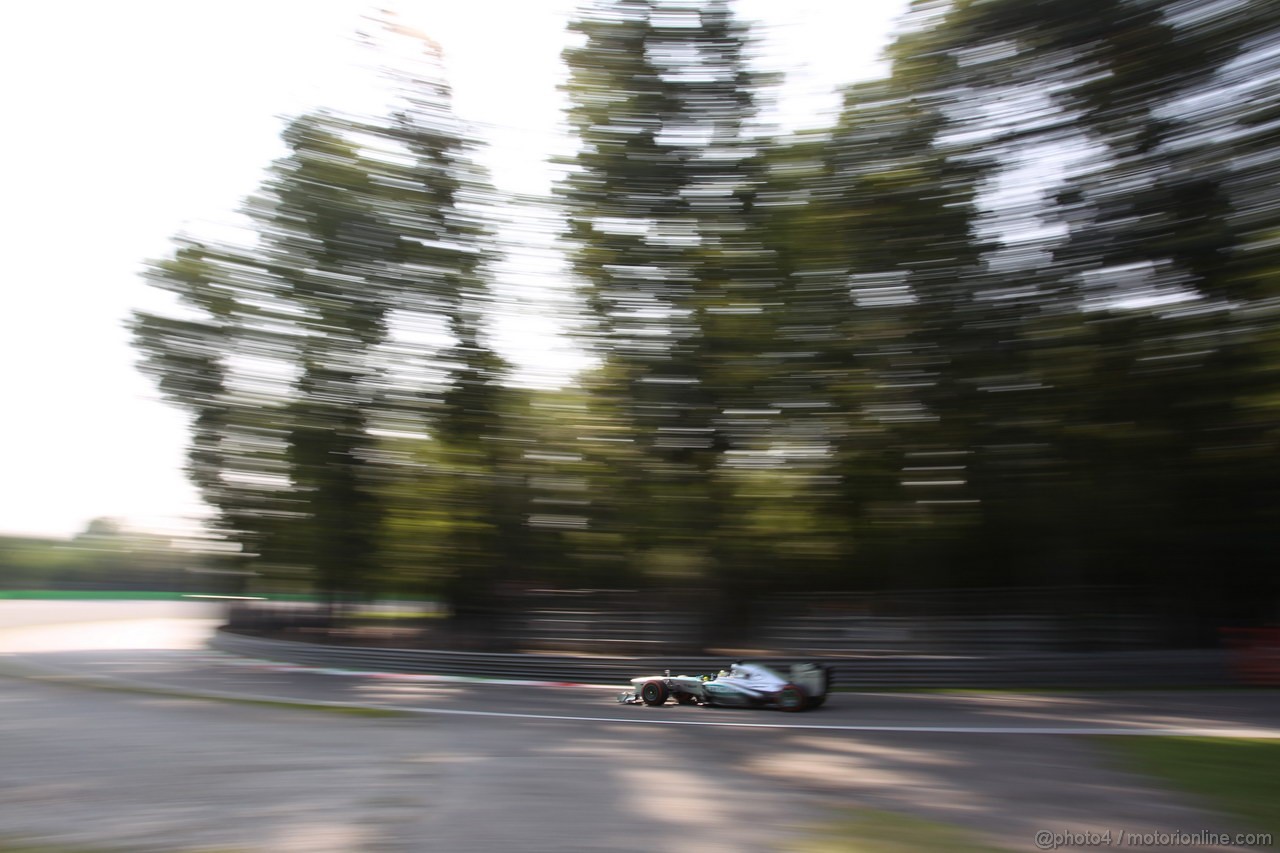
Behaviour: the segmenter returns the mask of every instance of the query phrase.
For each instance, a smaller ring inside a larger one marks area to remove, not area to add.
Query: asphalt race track
[[[199,648],[215,620],[138,613],[68,626],[0,629],[0,666],[27,679],[6,679],[0,709],[0,850],[9,838],[111,850],[598,850],[777,850],[801,841],[810,827],[850,808],[886,810],[959,826],[1009,849],[1031,849],[1035,831],[1242,829],[1118,766],[1101,739],[1080,734],[1209,734],[1280,737],[1276,693],[1251,691],[1070,694],[838,693],[819,711],[798,713],[677,706],[622,706],[613,697],[623,686],[533,685],[318,672],[239,659]],[[211,696],[401,710],[396,717],[341,716],[299,709],[203,701]],[[85,689],[89,685],[123,687],[133,692]]]
[[[195,650],[88,650],[32,653],[12,656],[18,667],[53,680],[89,680],[199,696],[354,706],[421,714],[682,726],[844,731],[979,734],[1055,734],[1280,737],[1274,703],[1253,692],[1150,692],[1083,694],[835,693],[821,710],[789,714],[778,711],[681,706],[672,701],[661,707],[618,704],[615,697],[626,685],[580,685],[524,683],[400,675],[353,674],[241,659],[220,653]]]

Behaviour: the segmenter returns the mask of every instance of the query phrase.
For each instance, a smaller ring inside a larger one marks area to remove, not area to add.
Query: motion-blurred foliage
[[[152,593],[225,594],[238,592],[245,579],[238,572],[238,561],[198,540],[176,541],[169,537],[129,530],[108,518],[91,520],[86,529],[69,539],[0,536],[0,593],[55,591],[71,594],[86,590],[111,590],[123,593]]]
[[[700,587],[721,631],[744,627],[748,602],[779,590],[1124,585],[1138,607],[1188,629],[1275,617],[1280,349],[1276,340],[1280,246],[1280,5],[1263,0],[916,0],[888,49],[890,74],[846,89],[843,109],[826,131],[779,136],[760,114],[773,80],[754,71],[751,35],[724,0],[599,0],[579,15],[568,63],[569,124],[580,142],[555,193],[582,306],[582,344],[599,362],[570,389],[515,389],[486,340],[503,212],[467,153],[476,143],[453,116],[438,63],[400,77],[400,107],[383,120],[306,115],[285,131],[290,150],[249,203],[257,238],[247,248],[184,242],[150,274],[187,306],[183,316],[137,315],[136,341],[166,396],[192,413],[191,473],[227,533],[271,567],[303,566],[324,590],[355,593],[411,588],[444,592],[463,613],[539,585]]]

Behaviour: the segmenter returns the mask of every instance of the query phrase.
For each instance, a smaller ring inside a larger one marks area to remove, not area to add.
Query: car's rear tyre
[[[696,697],[688,693],[681,692],[677,692],[675,696],[677,703],[681,705],[694,705],[698,704]]]
[[[808,695],[805,706],[809,709],[816,709],[821,707],[825,702],[830,691],[831,683],[831,671],[829,667],[824,666],[820,666],[821,682],[820,692],[815,695]]]
[[[645,704],[652,706],[659,706],[664,704],[667,700],[669,696],[669,691],[665,684],[660,681],[650,681],[641,686],[640,695]]]
[[[788,712],[795,712],[803,710],[807,707],[806,696],[800,688],[791,684],[786,684],[779,692],[775,700],[779,709]]]

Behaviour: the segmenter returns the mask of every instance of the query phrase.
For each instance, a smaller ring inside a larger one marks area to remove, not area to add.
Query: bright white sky
[[[499,191],[542,194],[551,187],[546,155],[567,145],[559,135],[565,26],[577,0],[387,0],[376,5],[358,0],[74,0],[46,3],[29,0],[0,6],[0,77],[6,84],[7,119],[0,146],[6,173],[0,215],[5,293],[0,319],[0,440],[0,533],[70,536],[96,516],[114,516],[137,528],[187,532],[205,512],[182,472],[187,437],[185,416],[159,401],[150,379],[139,373],[123,323],[132,310],[165,305],[138,274],[144,260],[165,255],[171,235],[231,222],[241,199],[255,189],[266,166],[281,153],[281,119],[318,106],[353,109],[369,101],[370,58],[351,38],[370,9],[389,8],[442,45],[454,90],[456,111],[483,132],[492,146],[487,158]],[[837,102],[835,87],[883,73],[877,59],[908,0],[738,0],[742,18],[764,23],[766,65],[789,74],[780,119],[788,126],[821,126]],[[524,321],[506,328],[506,354],[530,371],[563,376],[576,363],[570,349],[550,335],[556,324],[529,311]]]

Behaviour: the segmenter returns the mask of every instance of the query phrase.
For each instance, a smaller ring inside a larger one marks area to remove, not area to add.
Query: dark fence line
[[[1223,687],[1239,683],[1230,652],[1222,650],[1174,650],[1000,655],[974,657],[909,655],[885,657],[752,656],[752,660],[785,665],[802,660],[823,662],[831,668],[834,688],[992,688]],[[724,657],[690,656],[584,656],[541,654],[498,654],[430,650],[353,647],[267,639],[242,634],[223,628],[210,643],[215,649],[248,657],[317,667],[364,671],[597,684],[625,683],[632,677],[669,670],[676,674],[714,673],[730,662]]]
[[[1070,624],[1057,617],[1032,615],[948,618],[837,615],[833,616],[792,616],[767,622],[758,634],[761,647],[801,654],[839,654],[852,650],[870,654],[932,654],[943,653],[976,655],[1062,652],[1086,644],[1094,651],[1138,650],[1151,645],[1153,632],[1142,619],[1127,616],[1078,618]]]
[[[1058,591],[1058,599],[1042,591],[1017,597],[1000,590],[990,591],[984,604],[995,612],[977,611],[978,596],[956,594],[953,611],[945,610],[951,594],[945,591],[928,594],[783,595],[756,609],[746,636],[734,645],[780,656],[873,655],[987,655],[1144,650],[1194,644],[1162,643],[1150,618],[1128,612],[1057,611],[1073,590]],[[316,604],[248,601],[231,609],[229,627],[245,632],[305,641],[324,634],[330,640],[357,644],[449,648],[488,652],[603,653],[622,655],[697,654],[707,647],[708,615],[689,602],[688,596],[632,591],[522,594],[514,606],[491,613],[467,627],[428,618],[369,619],[359,604],[331,610]],[[387,644],[374,641],[374,634],[397,638]]]

